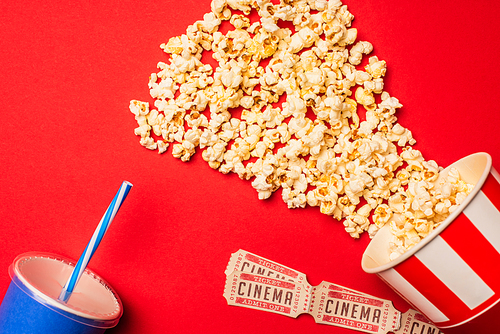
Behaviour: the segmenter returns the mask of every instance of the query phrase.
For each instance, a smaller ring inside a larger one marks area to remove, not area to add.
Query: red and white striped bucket
[[[500,332],[497,322],[500,317],[500,175],[492,168],[491,157],[486,153],[475,153],[460,160],[447,168],[455,167],[459,172],[463,180],[475,186],[464,202],[433,232],[410,250],[393,261],[389,260],[388,245],[391,237],[389,226],[382,228],[370,243],[363,256],[362,267],[367,273],[375,273],[414,307],[424,314],[445,333],[495,333]]]

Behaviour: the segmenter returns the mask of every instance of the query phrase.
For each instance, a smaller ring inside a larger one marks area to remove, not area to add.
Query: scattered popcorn
[[[365,230],[372,238],[384,225],[389,225],[393,236],[389,257],[394,260],[433,231],[465,198],[473,187],[460,179],[458,171],[453,169],[443,178],[438,178],[441,169],[435,161],[425,160],[420,151],[411,147],[416,143],[411,131],[398,123],[395,114],[402,104],[383,89],[387,67],[385,61],[373,56],[363,63],[364,57],[372,53],[373,45],[366,41],[356,42],[358,29],[351,27],[354,17],[340,0],[283,0],[275,4],[267,0],[212,0],[210,12],[188,27],[185,34],[171,38],[159,46],[167,53],[168,61],[158,63],[158,73],[151,74],[148,84],[154,107],[145,102],[132,100],[129,107],[139,125],[134,131],[143,147],[163,153],[171,147],[173,157],[189,161],[198,148],[209,166],[225,174],[232,172],[245,180],[250,180],[260,199],[267,199],[280,188],[283,200],[289,208],[319,207],[320,212],[343,222],[345,231],[357,239]],[[204,63],[201,57],[209,51],[217,66]],[[225,34],[218,30],[223,23],[230,27]],[[294,30],[287,27],[283,22],[293,24]],[[364,120],[357,112],[362,109]]]

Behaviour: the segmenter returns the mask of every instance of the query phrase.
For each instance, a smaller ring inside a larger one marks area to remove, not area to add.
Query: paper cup
[[[456,168],[464,181],[475,186],[464,202],[435,230],[418,244],[395,260],[390,261],[388,252],[391,233],[388,225],[381,229],[367,247],[362,259],[362,267],[365,272],[376,274],[412,305],[438,326],[445,333],[493,333],[498,331],[497,320],[500,316],[500,208],[500,176],[492,167],[490,154],[476,153],[461,159],[444,170],[442,174],[452,167]]]
[[[104,333],[106,329],[113,327],[117,324],[122,314],[122,304],[117,294],[103,279],[90,270],[86,269],[67,303],[60,302],[58,298],[63,286],[73,270],[75,262],[57,255],[31,252],[23,254],[17,257],[9,268],[11,282],[0,307],[0,333],[51,334],[63,333],[68,334],[91,334]]]

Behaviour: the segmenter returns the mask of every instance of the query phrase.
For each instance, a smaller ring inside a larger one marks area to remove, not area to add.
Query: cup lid
[[[58,298],[62,288],[71,274],[76,262],[64,257],[48,253],[36,252],[28,252],[18,256],[9,268],[9,273],[13,282],[26,294],[41,304],[66,317],[92,327],[109,328],[116,326],[123,312],[122,302],[111,286],[99,276],[89,269],[85,270],[68,301],[63,303]]]

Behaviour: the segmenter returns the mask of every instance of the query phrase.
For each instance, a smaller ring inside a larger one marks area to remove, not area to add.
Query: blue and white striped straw
[[[124,181],[105,213],[98,225],[92,237],[78,261],[73,271],[61,292],[59,299],[64,302],[68,301],[75,287],[87,266],[90,260],[100,243],[121,205],[125,199],[132,186],[131,182]]]

